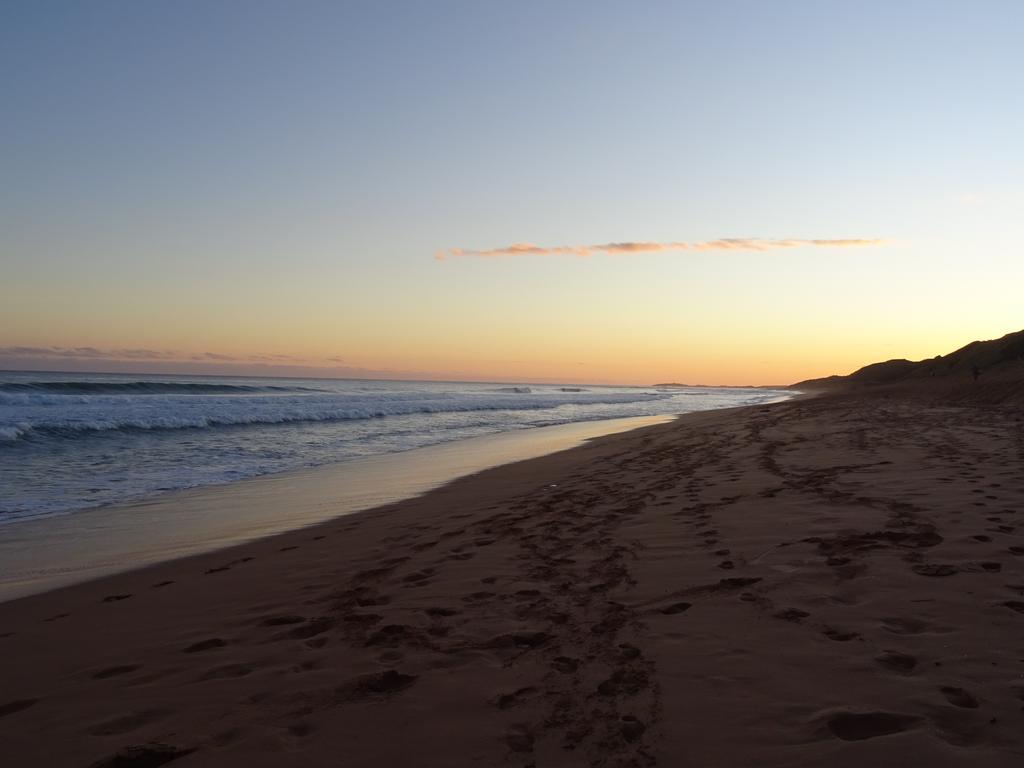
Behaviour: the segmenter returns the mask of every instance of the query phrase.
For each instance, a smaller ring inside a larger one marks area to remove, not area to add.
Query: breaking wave
[[[446,396],[437,394],[418,397],[414,395],[363,397],[312,394],[295,396],[187,397],[140,398],[121,396],[90,397],[76,403],[74,408],[59,408],[62,398],[46,395],[0,394],[0,405],[17,406],[11,422],[0,424],[0,441],[10,441],[36,434],[70,438],[78,434],[114,431],[201,429],[308,422],[352,421],[421,414],[452,414],[479,411],[535,411],[559,408],[626,404],[670,398],[672,394],[626,393],[544,395],[509,392],[504,394]]]
[[[654,392],[633,387],[614,387],[442,382],[355,381],[314,379],[209,378],[184,376],[11,372],[0,372],[0,524],[80,510],[180,489],[234,482],[241,479],[513,430],[593,420],[666,414],[765,402],[785,397],[786,393],[752,390],[701,390],[702,397],[680,397],[695,393],[673,389]]]

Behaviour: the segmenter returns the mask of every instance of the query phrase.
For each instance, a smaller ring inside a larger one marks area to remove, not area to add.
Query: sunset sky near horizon
[[[777,384],[836,373],[893,357],[923,358],[1024,328],[1024,98],[1024,3],[1016,2],[490,2],[24,2],[0,8],[0,175],[0,369],[96,370],[616,383]]]

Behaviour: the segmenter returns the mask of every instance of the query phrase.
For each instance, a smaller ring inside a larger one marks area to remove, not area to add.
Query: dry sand
[[[1024,428],[1020,411],[838,396],[686,416],[674,423],[603,438],[571,451],[486,471],[409,501],[224,551],[169,563],[0,605],[0,752],[9,766],[154,766],[171,757],[175,766],[1015,766],[1024,764]]]

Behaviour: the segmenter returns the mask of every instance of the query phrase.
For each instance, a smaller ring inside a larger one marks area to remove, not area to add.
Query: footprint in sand
[[[799,623],[802,619],[806,618],[810,615],[808,612],[795,608],[789,608],[774,614],[775,617],[790,622]]]
[[[533,697],[538,693],[538,689],[533,686],[520,688],[513,692],[502,694],[496,697],[492,702],[500,709],[507,709],[515,706]]]
[[[660,613],[667,615],[675,615],[684,612],[690,608],[693,604],[686,602],[677,602],[656,610]]]
[[[496,593],[488,591],[478,591],[466,595],[461,599],[465,602],[472,602],[489,599],[495,597]]]
[[[329,617],[317,617],[300,626],[299,626],[287,633],[289,637],[297,639],[309,639],[321,634],[329,630],[335,626],[335,620]]]
[[[415,683],[418,678],[414,675],[403,674],[394,669],[390,669],[379,673],[374,673],[358,677],[341,686],[336,692],[340,700],[356,701],[380,697],[386,697],[399,693]]]
[[[944,577],[951,576],[959,572],[959,568],[951,564],[918,564],[913,566],[911,570],[920,575],[930,577]]]
[[[169,710],[159,709],[151,709],[138,712],[130,713],[104,722],[94,726],[89,730],[89,734],[95,736],[108,736],[128,733],[150,723],[158,721],[170,714]]]
[[[549,641],[554,636],[541,631],[527,631],[523,632],[509,633],[496,636],[478,646],[485,649],[497,649],[508,648],[531,649],[539,647]]]
[[[122,665],[110,667],[96,672],[92,677],[95,679],[105,679],[133,672],[141,668],[141,665],[132,664],[134,665]]]
[[[631,743],[636,741],[643,736],[646,730],[646,726],[634,716],[626,715],[621,718],[621,734],[626,741]]]
[[[154,768],[192,753],[195,749],[182,749],[175,746],[159,743],[152,743],[144,745],[127,747],[109,758],[105,759],[93,764],[90,768]]]
[[[365,642],[366,647],[381,646],[394,648],[403,645],[414,645],[422,643],[422,636],[415,628],[402,624],[390,624],[382,627],[369,636]]]
[[[348,613],[341,618],[345,624],[360,627],[369,627],[383,620],[383,615],[372,613]]]
[[[522,589],[515,592],[515,596],[519,598],[523,598],[527,599],[537,597],[541,595],[540,590],[534,589]]]
[[[357,581],[376,580],[384,577],[388,575],[394,570],[394,566],[384,566],[364,570],[358,572],[353,575],[353,580]]]
[[[878,663],[891,670],[904,674],[908,674],[916,668],[917,664],[917,659],[910,655],[893,651],[888,651],[874,658]]]
[[[958,707],[971,709],[978,708],[979,704],[976,698],[962,688],[950,686],[942,686],[939,690],[951,704]]]
[[[183,653],[191,653],[200,652],[213,649],[225,647],[228,644],[223,640],[219,638],[212,638],[207,640],[197,642],[183,649]]]
[[[886,712],[873,712],[863,713],[843,712],[831,716],[826,722],[829,731],[838,738],[845,741],[858,741],[898,733],[908,730],[920,721],[920,717]]]
[[[727,577],[719,580],[718,584],[711,588],[714,590],[737,589],[756,584],[764,579],[761,577]]]
[[[289,725],[287,731],[289,735],[298,738],[306,738],[317,730],[315,727],[308,723],[301,722]]]
[[[431,607],[424,610],[428,615],[435,618],[443,618],[458,615],[460,611],[452,608],[438,607]]]
[[[361,607],[368,607],[388,605],[392,599],[390,595],[385,595],[375,594],[356,599],[356,604]]]
[[[577,671],[579,664],[579,660],[569,657],[560,656],[555,658],[551,664],[552,668],[561,673],[566,674],[571,674]]]
[[[504,743],[514,752],[523,753],[532,752],[535,739],[529,727],[523,724],[513,724],[506,733],[503,738]]]
[[[861,637],[858,633],[850,631],[843,631],[828,627],[823,632],[824,635],[831,640],[838,642],[847,642]]]
[[[23,699],[9,702],[0,706],[0,717],[11,715],[26,709],[34,705],[38,701],[35,699]]]
[[[998,562],[988,561],[982,561],[984,562],[972,563],[971,566],[971,570],[975,570],[975,568],[979,568],[984,571],[994,573],[1002,572],[1002,564]]]
[[[921,634],[929,630],[930,626],[926,621],[908,617],[890,617],[881,620],[886,630],[894,634],[907,635],[914,635]]]
[[[202,681],[206,681],[218,679],[237,678],[249,675],[254,671],[252,667],[244,664],[230,664],[212,668],[205,673],[197,680]]]
[[[622,643],[618,645],[619,651],[619,659],[623,661],[629,661],[640,657],[641,653],[640,649],[629,643]]]
[[[621,694],[634,695],[649,687],[650,681],[647,672],[641,669],[624,668],[615,671],[612,675],[597,686],[597,692],[604,696],[617,696]]]

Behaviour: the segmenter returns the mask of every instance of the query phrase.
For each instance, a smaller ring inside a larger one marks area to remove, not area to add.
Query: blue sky
[[[0,10],[0,77],[6,109],[0,132],[0,365],[26,364],[2,347],[130,348],[222,353],[242,361],[261,353],[291,355],[314,367],[336,357],[352,368],[474,377],[634,380],[657,378],[760,380],[770,371],[710,361],[717,354],[779,361],[770,374],[796,378],[892,356],[926,356],[1021,327],[1019,302],[1024,113],[1021,85],[1024,6],[1016,2],[330,3],[298,2],[14,2]],[[517,258],[437,263],[430,257],[440,248],[491,249],[522,242],[556,245],[636,241],[703,241],[721,238],[885,238],[887,246],[839,253],[815,248],[775,253]]]

